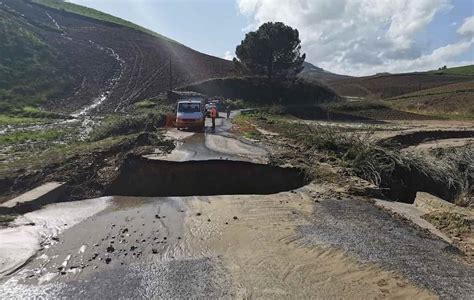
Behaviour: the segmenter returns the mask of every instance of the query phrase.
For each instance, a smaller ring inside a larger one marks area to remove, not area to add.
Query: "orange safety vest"
[[[214,108],[211,108],[210,114],[211,118],[216,118],[217,116],[217,109],[213,107]]]

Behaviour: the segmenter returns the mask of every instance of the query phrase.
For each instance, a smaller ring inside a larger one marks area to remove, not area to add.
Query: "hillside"
[[[474,81],[458,83],[412,93],[389,99],[390,103],[401,109],[410,111],[426,113],[449,113],[464,116],[474,116]]]
[[[303,79],[292,81],[275,81],[260,77],[245,77],[237,78],[226,78],[214,79],[194,84],[183,88],[182,90],[196,92],[212,96],[217,96],[235,99],[242,99],[254,105],[267,105],[271,104],[286,105],[310,105],[319,104],[336,101],[340,99],[334,92],[323,85],[313,83]]]
[[[363,77],[358,77],[339,80],[331,80],[327,83],[339,94],[345,96],[360,97],[372,99],[388,99],[406,94],[453,84],[472,81],[474,76],[443,74],[434,74],[429,72],[426,73],[387,74]]]
[[[441,74],[461,75],[474,75],[474,65],[468,65],[466,66],[456,67],[439,70],[432,71],[432,73]]]
[[[233,75],[233,67],[231,62],[200,53],[169,39],[131,23],[100,12],[60,1],[46,0],[3,0],[0,4],[1,27],[0,32],[3,41],[0,45],[0,93],[3,110],[33,105],[40,105],[51,110],[65,112],[74,112],[91,103],[101,103],[95,110],[102,111],[114,111],[123,110],[135,102],[156,96],[170,88],[170,60],[173,88],[212,78]]]
[[[303,71],[299,74],[299,76],[308,80],[313,80],[320,81],[324,82],[329,80],[333,80],[348,79],[352,77],[345,75],[343,75],[335,74],[318,67],[308,62],[304,62],[304,67]]]

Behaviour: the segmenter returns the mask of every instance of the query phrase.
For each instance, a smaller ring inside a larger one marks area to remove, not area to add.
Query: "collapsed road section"
[[[298,188],[307,184],[310,180],[300,168],[283,168],[274,166],[241,161],[219,160],[192,161],[178,162],[170,161],[152,160],[140,157],[131,157],[124,162],[118,176],[107,191],[108,195],[161,197],[168,196],[200,196],[246,194],[273,194]]]

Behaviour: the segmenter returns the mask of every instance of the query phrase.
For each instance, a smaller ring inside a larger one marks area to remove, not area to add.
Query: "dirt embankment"
[[[148,133],[142,133],[134,138],[128,139],[104,149],[96,150],[91,153],[86,153],[74,155],[63,161],[50,164],[39,169],[29,170],[18,170],[6,177],[0,178],[0,202],[3,202],[44,183],[52,181],[66,182],[66,191],[63,196],[71,200],[91,198],[103,195],[106,190],[119,174],[118,170],[126,159],[131,156],[146,153],[154,150],[156,146],[164,152],[171,150],[174,146],[170,141],[162,141],[158,145],[155,135]],[[147,146],[155,146],[152,150]]]

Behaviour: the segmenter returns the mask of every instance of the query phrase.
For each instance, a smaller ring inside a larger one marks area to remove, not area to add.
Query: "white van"
[[[176,127],[179,129],[184,128],[190,128],[203,129],[205,125],[205,116],[204,99],[198,98],[191,98],[193,99],[179,101],[177,105]]]

